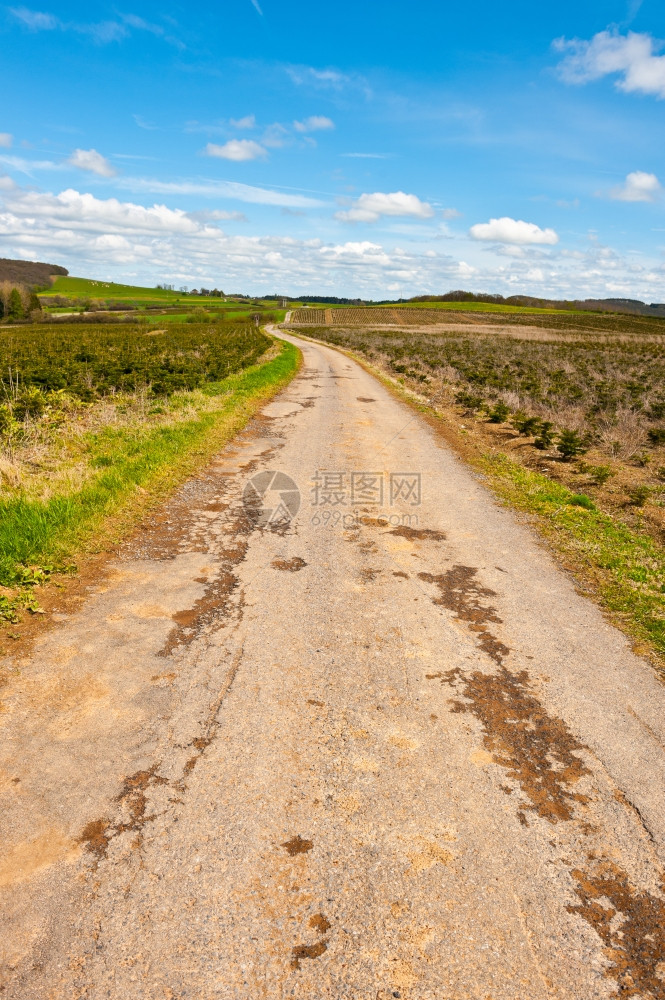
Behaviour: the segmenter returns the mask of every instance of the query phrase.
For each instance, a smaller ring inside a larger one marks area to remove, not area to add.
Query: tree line
[[[8,281],[0,281],[0,320],[17,321],[34,318],[36,313],[41,315],[41,304],[37,295],[23,284],[19,284]]]

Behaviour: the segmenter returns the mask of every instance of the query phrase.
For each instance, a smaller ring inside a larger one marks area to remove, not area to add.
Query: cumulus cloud
[[[559,65],[559,74],[567,83],[582,84],[608,76],[619,76],[615,86],[626,92],[637,92],[665,99],[665,56],[656,54],[660,45],[649,34],[632,32],[622,35],[614,31],[604,31],[597,34],[589,41],[578,39],[567,40],[563,37],[553,42],[556,50],[568,53]]]
[[[227,233],[219,226],[224,217],[215,204],[211,213],[186,212],[171,205],[104,199],[71,189],[56,194],[19,187],[9,179],[0,177],[0,256],[57,260],[74,273],[96,273],[115,280],[125,280],[131,275],[141,284],[171,279],[176,284],[232,287],[259,293],[279,287],[294,295],[307,291],[372,298],[383,297],[397,286],[404,296],[439,292],[456,287],[567,298],[621,295],[652,301],[665,301],[665,269],[660,260],[622,254],[596,243],[584,253],[577,251],[542,253],[538,247],[527,248],[520,257],[505,258],[490,247],[464,260],[420,246],[397,247],[382,241],[360,240],[327,244],[318,238],[300,239],[290,236]],[[255,200],[275,193],[240,185],[242,195]]]
[[[623,184],[614,188],[610,192],[610,197],[614,200],[633,202],[656,202],[662,194],[662,187],[656,175],[640,171],[636,171],[628,174]]]
[[[444,219],[448,220],[461,218],[462,216],[461,212],[454,208],[447,208],[442,210],[442,215]]]
[[[301,121],[294,121],[293,125],[295,130],[302,133],[314,131],[334,129],[334,124],[332,120],[325,116],[311,116]]]
[[[243,140],[232,139],[222,145],[212,143],[208,143],[205,149],[205,154],[212,157],[220,158],[236,162],[240,162],[249,161],[266,156],[267,152],[263,146],[252,140]]]
[[[248,115],[238,119],[230,119],[230,123],[232,127],[243,130],[248,129],[253,129],[256,124],[256,119],[254,115]]]
[[[558,234],[552,228],[542,229],[533,223],[513,219],[508,217],[490,219],[489,223],[481,223],[473,225],[470,230],[470,234],[473,239],[520,245],[535,244],[546,244],[553,245],[559,242]]]
[[[417,196],[399,191],[390,193],[383,193],[379,192],[363,194],[353,203],[349,209],[337,212],[335,218],[345,222],[376,222],[383,216],[401,217],[405,216],[423,219],[431,218],[434,214],[432,207],[426,202],[421,201]]]
[[[12,134],[8,133],[0,133],[0,148],[9,148],[12,146],[13,138]]]
[[[137,232],[158,233],[194,233],[202,228],[182,210],[168,208],[164,205],[143,206],[129,202],[121,202],[115,198],[98,199],[89,193],[82,193],[70,188],[57,195],[22,189],[16,189],[4,198],[5,206],[8,211],[24,219],[45,220],[51,229],[65,228],[85,232],[102,230],[103,234],[115,233],[125,235]]]
[[[115,169],[105,157],[94,149],[86,150],[76,148],[67,162],[78,169],[91,172],[99,176],[106,177],[111,177],[115,176],[117,172]]]

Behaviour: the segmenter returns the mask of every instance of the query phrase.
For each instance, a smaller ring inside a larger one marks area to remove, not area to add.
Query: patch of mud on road
[[[312,945],[301,945],[295,946],[292,950],[293,957],[291,963],[291,968],[298,971],[301,967],[300,963],[302,959],[316,959],[326,952],[327,948],[327,942],[325,940]]]
[[[293,572],[297,572],[307,566],[306,561],[299,557],[293,557],[289,560],[277,558],[273,560],[271,564],[273,568],[283,571]]]
[[[441,596],[432,599],[434,604],[442,606],[454,613],[456,620],[467,623],[470,630],[477,634],[480,648],[499,665],[511,649],[498,640],[486,627],[487,623],[501,624],[502,620],[493,606],[483,603],[483,599],[497,596],[496,592],[482,585],[476,578],[477,569],[457,564],[443,574],[435,575],[423,572],[417,575],[424,582],[435,584],[438,588]]]
[[[511,672],[502,665],[496,674],[474,671],[468,678],[460,668],[425,676],[453,687],[459,697],[450,701],[453,713],[470,713],[483,724],[483,743],[493,762],[506,770],[507,776],[515,781],[529,802],[521,803],[517,815],[522,826],[529,826],[525,813],[530,810],[551,824],[572,822],[579,832],[567,846],[576,853],[575,841],[581,849],[577,866],[572,860],[564,860],[578,904],[567,904],[567,910],[585,920],[601,939],[607,966],[602,974],[618,984],[613,997],[635,997],[645,1000],[665,1000],[665,882],[661,872],[652,888],[636,887],[630,876],[609,855],[615,851],[607,845],[601,825],[592,825],[585,816],[576,815],[578,809],[592,808],[591,798],[574,790],[579,780],[593,775],[581,756],[588,749],[578,741],[560,718],[550,715],[530,689],[527,671]],[[513,793],[511,786],[502,786],[507,795]]]
[[[529,688],[527,671],[512,673],[502,666],[497,674],[475,671],[467,678],[459,667],[435,675],[426,675],[428,679],[440,678],[441,682],[454,688],[463,700],[453,699],[450,706],[454,713],[471,713],[481,722],[484,732],[483,741],[494,762],[507,770],[508,776],[516,781],[531,803],[522,806],[553,823],[572,820],[575,804],[587,804],[587,797],[572,790],[582,777],[591,773],[579,755],[587,749],[576,739],[561,719],[550,715]],[[521,809],[518,813],[522,822],[527,821]]]
[[[85,845],[86,849],[98,859],[105,857],[110,841],[119,834],[130,831],[136,832],[140,842],[142,826],[156,817],[146,815],[147,800],[146,791],[152,785],[167,784],[167,779],[157,774],[158,765],[154,765],[151,769],[140,771],[126,778],[121,792],[116,800],[120,805],[125,817],[117,823],[113,824],[107,819],[99,819],[89,822],[79,836],[78,843]]]
[[[665,1000],[665,899],[634,889],[624,872],[612,861],[601,861],[593,875],[574,869],[571,874],[576,881],[575,891],[580,900],[580,905],[568,905],[569,912],[579,914],[592,926],[605,945],[605,954],[610,964],[604,975],[616,979],[621,997],[651,997],[655,1000]]]
[[[447,538],[445,532],[425,528],[421,529],[417,529],[406,526],[399,526],[392,529],[389,534],[411,540],[420,540],[443,541]]]
[[[313,849],[313,841],[307,839],[303,839],[299,834],[281,845],[285,849],[290,856],[295,856],[300,854],[307,853]]]

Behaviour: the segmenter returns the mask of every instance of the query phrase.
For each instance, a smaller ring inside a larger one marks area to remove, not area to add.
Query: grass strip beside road
[[[629,528],[618,519],[592,507],[580,504],[589,499],[574,493],[564,486],[513,461],[507,455],[483,453],[473,462],[485,475],[490,486],[515,508],[537,517],[537,526],[564,558],[566,565],[597,598],[616,623],[637,642],[637,651],[643,653],[652,650],[658,655],[660,667],[665,667],[665,553],[651,538]]]
[[[8,588],[45,580],[52,571],[61,570],[81,553],[116,543],[155,503],[169,495],[184,480],[202,466],[248,423],[263,404],[289,382],[300,366],[299,350],[291,345],[280,341],[272,357],[192,393],[180,393],[177,403],[188,410],[186,419],[170,419],[174,411],[165,413],[164,422],[106,429],[87,435],[88,465],[96,470],[77,491],[58,493],[40,500],[16,494],[0,501],[0,584]],[[5,602],[14,603],[10,595],[5,594]],[[18,598],[17,608],[25,602]]]

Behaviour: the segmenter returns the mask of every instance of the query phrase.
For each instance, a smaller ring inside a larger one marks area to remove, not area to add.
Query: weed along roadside
[[[241,346],[229,342],[225,355],[233,355],[232,374],[219,379],[200,369],[201,342],[222,339],[214,352],[218,371],[225,361],[223,335],[214,330],[187,331],[192,359],[199,365],[193,387],[155,394],[142,379],[120,392],[108,392],[109,373],[113,368],[113,351],[105,358],[89,358],[79,382],[93,399],[83,401],[73,392],[50,392],[22,377],[15,387],[4,425],[0,506],[0,621],[6,638],[19,638],[17,628],[27,615],[40,612],[39,597],[51,577],[62,587],[62,575],[74,571],[79,558],[115,545],[155,506],[198,469],[243,428],[263,404],[288,383],[299,367],[299,351],[291,345],[271,339],[247,323]],[[164,374],[178,384],[173,364],[174,346],[166,344],[162,357]],[[73,346],[54,331],[51,358],[54,369],[58,366],[58,346]],[[32,373],[35,378],[48,378],[43,356],[33,358]],[[181,346],[182,367],[189,362]],[[38,331],[45,340],[50,332]],[[94,367],[96,380],[89,375]]]
[[[471,376],[469,358],[483,351],[483,329],[467,332],[443,327],[434,332],[396,327],[405,310],[401,310],[393,329],[376,331],[371,325],[362,326],[362,309],[354,310],[354,326],[296,327],[297,335],[327,343],[353,358],[408,404],[421,412],[451,447],[480,474],[498,497],[530,518],[568,571],[572,572],[583,592],[594,598],[620,629],[634,641],[636,652],[649,657],[661,674],[665,669],[665,561],[662,487],[658,486],[663,451],[657,432],[663,421],[657,374],[663,348],[637,335],[625,350],[626,370],[620,378],[619,361],[614,395],[638,390],[630,381],[632,366],[654,356],[649,378],[656,379],[652,390],[644,381],[639,389],[651,403],[650,440],[643,428],[639,442],[652,442],[651,450],[631,451],[622,459],[620,445],[610,444],[619,452],[611,462],[591,452],[589,438],[571,429],[558,434],[558,453],[554,451],[555,435],[545,421],[518,410],[524,395],[510,409],[496,392],[483,409],[477,391],[472,406],[464,397],[471,390],[459,373],[464,367]],[[518,317],[520,326],[503,332],[487,349],[499,359],[519,350],[507,335],[514,333],[520,344],[528,318]],[[615,337],[631,325],[622,317],[611,317],[610,326]],[[524,449],[530,435],[544,434],[547,440],[535,442],[534,461]],[[605,419],[609,439],[618,401],[614,398]],[[465,360],[454,370],[448,357],[453,349]],[[595,337],[600,320],[595,316],[589,323]],[[533,366],[537,343],[529,347]],[[543,323],[552,323],[551,317],[537,317]],[[492,369],[506,372],[496,360]],[[607,355],[611,339],[600,349]],[[557,370],[559,382],[566,373]]]

